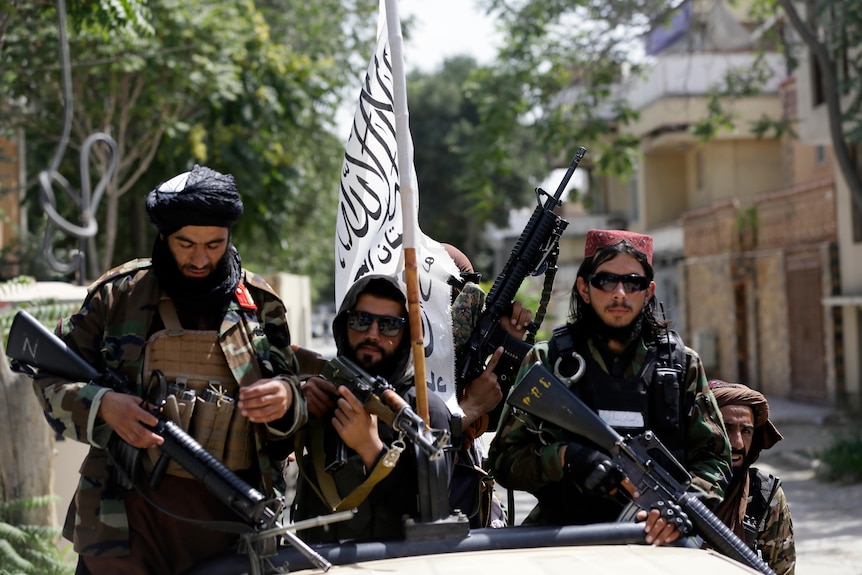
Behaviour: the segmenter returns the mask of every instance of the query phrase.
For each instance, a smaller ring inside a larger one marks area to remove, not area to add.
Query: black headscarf
[[[206,167],[195,165],[191,171],[176,176],[162,183],[149,193],[146,200],[146,208],[151,221],[162,235],[168,236],[185,226],[214,226],[231,228],[243,213],[243,206],[233,175],[223,174]]]

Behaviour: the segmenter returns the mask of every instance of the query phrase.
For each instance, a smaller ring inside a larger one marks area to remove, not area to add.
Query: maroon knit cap
[[[598,249],[609,246],[615,245],[621,242],[626,242],[638,251],[645,255],[649,264],[652,265],[653,247],[653,240],[650,236],[625,230],[608,230],[592,229],[587,232],[586,239],[584,257],[592,257]]]

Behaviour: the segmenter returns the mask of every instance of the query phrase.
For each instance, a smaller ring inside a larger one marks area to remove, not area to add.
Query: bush
[[[821,459],[825,466],[825,478],[829,480],[847,484],[862,482],[862,430],[857,428],[850,432],[836,437],[835,441],[823,452]]]
[[[8,517],[20,509],[52,504],[55,498],[51,497],[41,497],[32,499],[16,500],[0,503],[0,574],[71,575],[75,572],[76,560],[68,558],[74,552],[69,548],[62,550],[58,548],[57,541],[60,535],[59,529],[54,527],[17,525],[7,521]]]

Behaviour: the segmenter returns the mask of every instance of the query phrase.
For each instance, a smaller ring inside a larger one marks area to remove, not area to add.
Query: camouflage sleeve
[[[484,308],[486,295],[479,285],[468,281],[451,306],[453,326],[453,342],[456,350],[467,344],[472,333]]]
[[[37,377],[33,382],[34,390],[41,404],[46,419],[55,432],[73,440],[98,446],[104,446],[110,434],[110,430],[106,424],[96,417],[102,396],[109,389],[88,381],[71,381],[53,377]],[[105,292],[97,292],[78,312],[60,322],[55,330],[56,335],[61,338],[71,351],[75,352],[99,371],[103,371],[105,367],[102,354],[105,315],[104,308]]]
[[[779,486],[770,503],[770,510],[764,528],[759,534],[757,544],[764,560],[777,575],[793,575],[795,571],[796,555],[792,521],[789,506],[783,489]]]
[[[707,494],[709,505],[717,504],[724,495],[724,490],[731,475],[731,462],[730,445],[727,439],[721,414],[715,399],[708,387],[708,382],[702,362],[697,353],[686,347],[688,362],[686,378],[686,404],[692,406],[688,415],[687,432],[686,457],[685,467],[694,475],[692,482],[696,487]]]
[[[281,419],[266,425],[268,435],[275,441],[288,438],[307,421],[307,409],[304,397],[301,392],[299,378],[299,361],[291,345],[289,328],[286,317],[286,310],[280,298],[273,293],[264,290],[256,300],[260,306],[260,320],[269,345],[264,361],[269,363],[268,367],[273,376],[284,381],[292,390],[293,399],[292,407]]]
[[[562,480],[564,475],[559,453],[567,441],[567,432],[546,423],[541,426],[541,433],[536,433],[540,429],[537,419],[525,414],[514,416],[508,405],[501,416],[501,424],[489,448],[489,463],[497,481],[506,488],[526,491],[535,493],[547,484]],[[547,352],[547,343],[537,343],[528,355],[516,379],[515,387],[535,361],[546,362]]]

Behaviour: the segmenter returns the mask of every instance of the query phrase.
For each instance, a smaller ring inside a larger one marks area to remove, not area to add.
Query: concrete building
[[[646,42],[653,64],[646,77],[631,80],[619,91],[639,113],[639,120],[621,129],[638,138],[640,157],[636,175],[628,182],[592,176],[589,195],[595,208],[588,215],[578,206],[565,206],[569,227],[564,237],[556,285],[555,321],[564,321],[568,297],[583,250],[583,234],[591,227],[620,227],[654,235],[657,294],[674,326],[689,344],[700,352],[710,377],[741,381],[772,395],[831,405],[859,392],[859,326],[862,322],[862,269],[850,264],[861,257],[859,242],[854,243],[849,196],[836,177],[826,133],[813,129],[828,126],[819,110],[809,104],[809,84],[804,67],[796,77],[788,77],[783,55],[764,46],[759,23],[745,21],[743,6],[733,10],[725,0],[689,0],[668,28],[657,30]],[[724,82],[728,73],[755,69],[756,64],[768,73],[760,93],[721,101],[733,117],[735,128],[719,132],[706,141],[697,137],[694,128],[710,114],[709,93]],[[801,139],[757,137],[748,127],[761,116],[775,120],[799,118]]]
[[[840,405],[862,406],[862,265],[862,212],[852,201],[850,188],[837,163],[832,161],[833,142],[827,106],[824,95],[823,77],[809,50],[800,43],[797,96],[798,131],[801,147],[815,151],[815,162],[825,178],[831,178],[833,182],[836,234],[836,243],[830,289],[824,290],[819,299],[820,307],[810,300],[808,305],[832,321],[822,333],[825,345],[829,349],[827,391]],[[862,173],[862,144],[850,144],[850,159],[857,173]],[[828,38],[830,34],[840,32],[840,27],[833,26],[826,30],[820,30],[820,38]],[[842,109],[846,110],[849,102],[856,94],[845,93],[842,97]],[[853,67],[843,67],[838,57],[839,74],[852,73]]]

